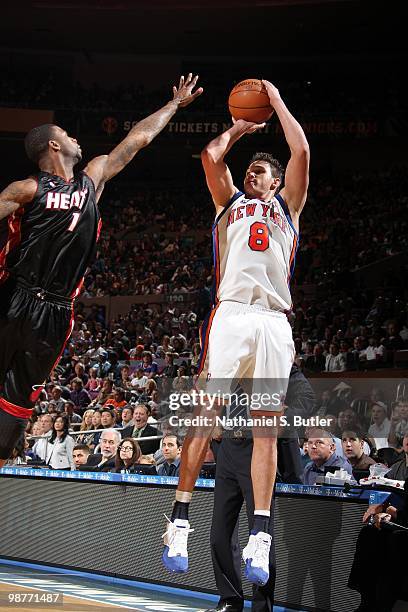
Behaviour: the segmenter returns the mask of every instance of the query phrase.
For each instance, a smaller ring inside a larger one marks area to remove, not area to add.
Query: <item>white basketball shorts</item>
[[[211,313],[205,335],[202,339],[202,353],[200,363],[199,382],[198,386],[214,394],[219,386],[224,390],[234,388],[239,380],[246,388],[251,385],[253,393],[280,393],[283,401],[278,405],[274,402],[260,406],[254,404],[252,409],[280,411],[287,388],[288,381],[295,354],[291,328],[284,313],[270,310],[258,305],[250,305],[229,301],[223,301],[218,304]]]

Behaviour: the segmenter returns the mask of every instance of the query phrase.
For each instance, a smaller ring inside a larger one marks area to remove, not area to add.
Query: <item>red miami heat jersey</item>
[[[0,238],[0,283],[10,276],[29,285],[68,298],[77,294],[87,267],[93,258],[101,224],[93,181],[83,172],[78,172],[69,183],[61,177],[40,171],[35,177],[38,183],[36,195],[31,202],[16,211],[6,219],[7,227]]]

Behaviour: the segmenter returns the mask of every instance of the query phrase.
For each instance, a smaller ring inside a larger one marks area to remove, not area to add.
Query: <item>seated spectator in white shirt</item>
[[[131,382],[131,386],[136,389],[140,391],[143,391],[146,386],[148,380],[149,380],[147,376],[143,374],[143,369],[139,367],[133,375]]]
[[[339,346],[334,343],[330,344],[330,349],[329,353],[326,357],[325,370],[327,372],[331,372],[346,371],[346,357],[344,353],[339,353]]]
[[[49,440],[52,434],[54,420],[51,414],[44,414],[39,417],[38,422],[40,423],[42,430],[41,434],[43,437],[35,442],[33,448],[33,452],[40,460],[45,461],[46,457]]]
[[[389,447],[388,439],[391,423],[387,416],[387,407],[383,402],[379,401],[372,406],[371,413],[371,417],[372,423],[368,430],[369,437],[373,438],[377,449]]]
[[[380,342],[378,337],[372,336],[369,339],[369,345],[364,349],[360,351],[359,356],[360,360],[373,361],[378,361],[380,362],[384,360],[386,352],[385,348]]]
[[[74,466],[76,466],[72,469],[80,470],[82,466],[86,464],[89,456],[91,452],[89,448],[86,444],[78,444],[73,447],[72,455],[73,457]]]

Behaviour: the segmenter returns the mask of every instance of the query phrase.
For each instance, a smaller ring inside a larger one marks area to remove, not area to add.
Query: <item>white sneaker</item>
[[[243,551],[243,559],[245,563],[245,574],[248,580],[251,582],[262,586],[266,584],[269,578],[269,556],[272,539],[270,535],[264,532],[259,532],[255,535],[251,533],[248,544]]]
[[[162,560],[164,565],[169,571],[179,573],[184,573],[188,571],[188,561],[187,542],[189,533],[193,532],[195,529],[191,529],[188,520],[181,519],[177,519],[173,522],[166,516],[168,523],[166,531],[162,536],[165,545],[162,556]]]

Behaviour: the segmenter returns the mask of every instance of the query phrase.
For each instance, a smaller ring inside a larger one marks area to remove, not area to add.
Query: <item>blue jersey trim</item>
[[[232,197],[227,204],[223,209],[218,215],[215,220],[213,226],[213,228],[217,225],[219,221],[226,212],[237,199],[244,194],[242,191],[237,191]]]
[[[299,235],[293,224],[289,210],[287,205],[281,195],[277,194],[276,193],[275,197],[281,205],[282,207],[288,222],[291,227],[298,238],[299,240]]]

